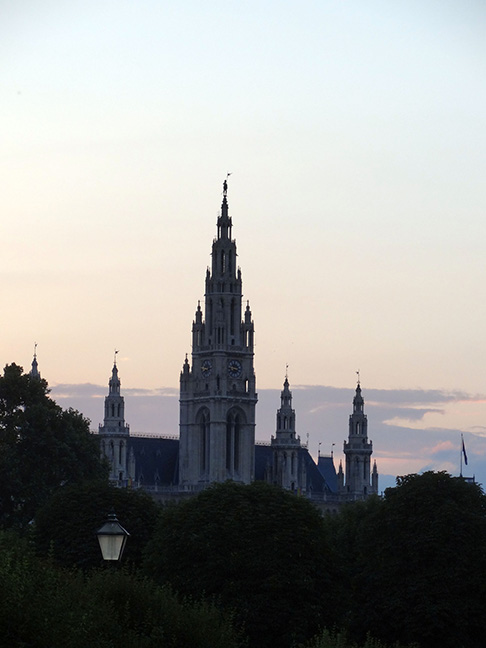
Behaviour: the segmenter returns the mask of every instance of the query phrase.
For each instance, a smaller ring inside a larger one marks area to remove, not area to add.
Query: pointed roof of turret
[[[361,393],[361,389],[359,379],[358,380],[355,395],[353,399],[353,410],[354,412],[359,411],[363,411],[364,404],[364,400]]]
[[[116,361],[116,356],[119,351],[115,349],[114,356],[114,363],[112,371],[112,375],[109,381],[109,394],[114,394],[112,393],[119,394],[120,392],[120,384],[121,386],[120,380],[118,376],[118,371]]]
[[[291,407],[292,403],[292,393],[289,387],[288,372],[288,366],[287,364],[286,369],[285,379],[283,385],[283,389],[281,392],[281,407],[283,408],[287,407]]]
[[[227,198],[228,186],[227,179],[231,174],[228,173],[226,178],[223,183],[223,198],[221,208],[221,214],[218,219],[217,223],[218,229],[218,239],[231,239],[231,230],[232,222],[228,212],[228,202]]]
[[[36,354],[37,343],[35,343],[34,348],[34,352],[33,359],[31,367],[30,376],[33,378],[40,379],[41,377],[40,373],[38,369],[37,355]]]

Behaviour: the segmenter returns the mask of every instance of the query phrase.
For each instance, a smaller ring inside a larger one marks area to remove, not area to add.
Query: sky
[[[69,0],[0,0],[0,176],[3,230],[0,239],[0,361],[29,367],[35,342],[41,371],[61,404],[78,403],[97,426],[115,347],[132,430],[177,433],[177,385],[182,362],[191,349],[191,326],[198,299],[202,300],[224,177],[230,172],[228,197],[243,278],[244,299],[250,299],[256,330],[255,366],[260,397],[257,437],[269,440],[287,364],[301,437],[314,449],[333,447],[339,459],[359,369],[379,471],[391,475],[433,468],[457,471],[461,432],[466,436],[470,469],[486,484],[486,413],[485,186],[486,140],[486,5],[478,0],[348,0],[258,1]]]

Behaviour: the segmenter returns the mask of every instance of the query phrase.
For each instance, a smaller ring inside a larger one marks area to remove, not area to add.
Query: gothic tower
[[[179,481],[181,486],[193,487],[231,479],[238,482],[250,483],[254,477],[255,406],[257,401],[256,386],[253,363],[254,351],[254,327],[248,301],[243,316],[242,312],[242,277],[237,262],[236,242],[232,238],[232,220],[228,213],[227,181],[223,185],[223,198],[220,216],[217,221],[217,237],[213,240],[211,265],[206,274],[204,313],[198,304],[192,328],[192,357],[190,365],[187,355],[180,377],[180,434]]]
[[[372,451],[372,442],[367,439],[367,417],[364,413],[364,402],[359,381],[353,401],[353,412],[349,418],[349,432],[348,441],[344,443],[345,465],[345,482],[342,473],[342,465],[339,470],[338,479],[342,492],[352,499],[364,499],[370,494],[376,494],[378,490],[378,475],[375,461],[371,475],[370,466]]]
[[[115,359],[112,371],[112,375],[109,381],[109,392],[105,399],[104,424],[99,426],[99,432],[102,455],[106,457],[110,466],[110,480],[122,485],[131,477],[127,460],[127,453],[130,430],[124,419],[124,399],[120,392],[120,380],[118,376],[118,371],[116,363],[116,352]]]
[[[271,482],[276,484],[287,490],[303,492],[305,490],[306,474],[304,463],[302,459],[300,437],[296,437],[295,422],[295,412],[292,406],[292,393],[289,388],[288,376],[286,375],[281,396],[281,407],[277,410],[276,423],[276,436],[272,436],[271,443],[272,451]]]

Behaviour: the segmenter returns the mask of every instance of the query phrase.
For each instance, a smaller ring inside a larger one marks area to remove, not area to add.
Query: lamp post
[[[113,509],[104,525],[96,532],[104,560],[117,561],[121,559],[126,543],[127,539],[130,534],[122,527],[117,518]]]

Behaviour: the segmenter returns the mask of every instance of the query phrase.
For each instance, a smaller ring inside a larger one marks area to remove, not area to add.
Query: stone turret
[[[295,422],[295,412],[292,406],[292,393],[289,387],[288,377],[286,374],[281,395],[281,407],[277,410],[276,421],[276,434],[271,438],[272,456],[272,464],[269,471],[269,481],[291,491],[298,492],[306,492],[306,472],[302,452],[301,439],[296,435]]]
[[[120,485],[126,485],[127,481],[134,476],[129,474],[127,459],[127,449],[130,432],[129,426],[125,424],[124,413],[124,399],[120,392],[121,383],[119,378],[115,351],[115,358],[111,377],[109,381],[109,393],[105,398],[104,423],[99,426],[99,432],[102,455],[106,457],[110,465],[110,480]]]
[[[369,495],[378,492],[378,474],[375,461],[372,477],[370,469],[371,457],[373,451],[372,442],[368,440],[367,431],[367,417],[364,412],[364,404],[359,379],[353,401],[353,411],[349,418],[349,430],[348,441],[344,443],[345,465],[345,475],[343,479],[341,466],[338,476],[338,482],[342,493],[349,499],[364,499]]]

